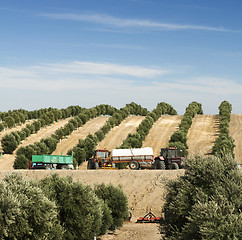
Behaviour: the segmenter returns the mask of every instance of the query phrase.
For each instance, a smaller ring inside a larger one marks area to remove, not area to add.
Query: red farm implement
[[[138,218],[136,222],[137,223],[160,223],[161,221],[161,217],[157,217],[152,213],[150,212],[143,217]]]

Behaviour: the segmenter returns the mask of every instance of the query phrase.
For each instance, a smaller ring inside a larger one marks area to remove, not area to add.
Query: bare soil
[[[242,114],[232,114],[231,117],[230,125],[229,130],[230,135],[235,141],[235,147],[234,151],[235,155],[235,158],[239,164],[242,164]]]
[[[58,155],[62,153],[65,154],[67,154],[68,150],[72,148],[77,144],[78,144],[79,139],[83,139],[89,134],[93,134],[98,130],[105,124],[109,117],[102,116],[97,118],[96,118],[89,121],[84,125],[77,130],[75,131],[65,139],[62,139],[60,143],[58,143],[56,150],[51,154],[56,155]]]
[[[198,155],[211,155],[212,153],[212,148],[217,137],[218,137],[219,133],[219,116],[217,115],[196,115],[190,128],[188,132],[187,138],[188,138],[187,142],[188,146],[189,156],[200,154]]]
[[[111,151],[112,150],[118,147],[122,144],[123,140],[127,137],[129,133],[135,133],[136,129],[145,117],[141,116],[129,116],[123,121],[122,121],[120,125],[113,128],[106,136],[103,141],[102,141],[98,144],[97,149],[103,149],[105,148]]]
[[[154,152],[154,156],[158,156],[160,153],[160,149],[163,147],[167,147],[169,141],[171,136],[177,129],[179,125],[182,118],[182,116],[174,115],[165,115],[163,116],[162,116],[155,122],[145,140],[143,143],[143,147],[152,147]]]

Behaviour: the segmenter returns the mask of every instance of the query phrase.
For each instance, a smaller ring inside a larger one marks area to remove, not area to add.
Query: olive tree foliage
[[[166,202],[164,206],[165,218],[162,228],[165,234],[164,239],[170,240],[181,239],[185,239],[190,240],[194,239],[198,240],[221,239],[241,239],[242,233],[242,175],[236,163],[231,155],[223,155],[222,158],[214,156],[209,158],[204,158],[197,156],[186,161],[186,168],[184,176],[180,176],[177,180],[172,181],[167,184],[167,193],[165,198]]]
[[[188,155],[187,134],[190,127],[191,127],[193,118],[197,115],[195,114],[203,114],[202,105],[199,103],[195,102],[191,102],[186,109],[180,124],[179,127],[178,131],[174,132],[169,141],[169,147],[176,147],[181,150],[182,150],[183,156],[187,156]]]
[[[124,221],[124,220],[128,218],[128,201],[126,196],[122,190],[121,186],[116,187],[111,184],[107,185],[103,184],[100,184],[95,186],[94,190],[97,196],[104,201],[110,209],[111,211],[112,220],[110,223],[110,227],[108,227],[112,230],[115,230],[116,228],[121,227]]]
[[[220,126],[219,124],[220,130],[220,134],[218,138],[216,140],[213,147],[213,154],[217,156],[221,156],[224,154],[232,154],[230,155],[234,156],[234,146],[235,148],[234,140],[229,135],[229,131],[230,115],[232,110],[232,106],[229,102],[225,101],[222,101],[219,107],[219,116]]]
[[[31,240],[46,239],[63,239],[62,237],[64,232],[59,222],[57,208],[54,202],[53,202],[48,199],[40,188],[23,179],[21,175],[13,174],[5,177],[0,183],[0,239],[27,239]]]
[[[45,179],[40,182],[41,187],[50,199],[56,203],[58,209],[59,215],[59,219],[61,224],[65,230],[63,239],[69,240],[76,239],[86,240],[90,240],[94,239],[94,236],[98,236],[101,232],[103,212],[103,203],[99,200],[90,187],[84,185],[79,182],[75,182],[70,178],[61,178],[55,174],[50,177]]]
[[[175,109],[170,105],[166,103],[162,102],[156,105],[158,106],[150,113],[147,111],[143,112],[143,114],[146,113],[146,117],[145,118],[140,124],[136,130],[136,134],[129,134],[120,147],[121,148],[125,149],[126,148],[141,148],[142,144],[149,132],[155,121],[157,121],[161,116],[162,115],[167,114],[172,115],[176,115],[177,113]]]

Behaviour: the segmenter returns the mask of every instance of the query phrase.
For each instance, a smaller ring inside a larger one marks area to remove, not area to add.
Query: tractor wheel
[[[165,170],[165,162],[160,160],[161,159],[156,159],[154,165],[154,169],[158,169]]]
[[[99,169],[99,165],[98,162],[95,162],[94,167],[94,169]]]
[[[89,160],[87,165],[87,169],[94,169],[93,163],[92,160]]]
[[[129,164],[129,168],[132,170],[138,170],[139,168],[139,163],[135,161],[131,161]]]
[[[172,163],[172,169],[174,170],[178,170],[179,169],[179,165],[176,163]]]

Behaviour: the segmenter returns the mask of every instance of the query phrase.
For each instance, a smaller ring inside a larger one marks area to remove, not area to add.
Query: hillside
[[[51,154],[56,155],[61,154],[61,153],[65,155],[66,153],[78,143],[79,139],[83,139],[89,134],[93,134],[98,130],[105,124],[108,119],[108,117],[102,116],[97,118],[89,120],[85,125],[84,125],[77,130],[76,130],[70,135],[65,139],[64,139],[59,143],[58,144],[56,150]]]
[[[154,156],[158,156],[162,147],[166,147],[172,134],[176,131],[182,118],[182,116],[176,115],[163,115],[156,121],[151,129],[144,142],[143,143],[143,147],[152,147],[154,152]]]
[[[189,148],[189,154],[190,156],[198,154],[201,155],[211,155],[212,153],[212,148],[214,144],[214,142],[218,136],[219,134],[219,116],[217,115],[196,115],[191,126],[191,127],[188,132],[187,139],[188,137],[187,144]]]
[[[234,152],[235,154],[235,158],[239,164],[242,164],[242,128],[242,114],[231,114],[231,118],[229,131],[230,135],[235,141],[235,148]]]
[[[59,128],[63,127],[71,118],[66,118],[68,119],[61,120],[50,125],[45,128],[43,128],[35,134],[33,134],[27,138],[28,139],[22,141],[22,142],[15,151],[11,155],[9,154],[4,154],[0,159],[0,169],[13,169],[14,160],[16,155],[16,153],[19,147],[24,146],[31,144],[32,144],[37,141],[39,141],[43,138],[49,137],[52,134]]]
[[[98,145],[96,148],[98,149],[102,149],[107,148],[105,149],[111,150],[115,148],[120,146],[125,138],[127,137],[129,133],[135,133],[136,128],[138,127],[141,122],[145,117],[141,116],[130,116],[123,121],[122,121],[120,125],[113,128],[107,135]]]
[[[194,119],[191,127],[188,132],[188,138],[187,143],[189,147],[189,155],[199,154],[204,155],[210,155],[211,153],[214,142],[219,133],[219,115],[197,115]],[[143,143],[143,147],[152,147],[154,151],[155,156],[159,154],[161,147],[167,146],[169,140],[174,131],[176,131],[183,116],[175,115],[164,115],[155,122],[145,140]],[[141,116],[130,116],[122,121],[121,124],[113,128],[98,145],[97,148],[103,149],[104,148],[111,150],[121,145],[123,141],[129,133],[135,133],[135,131],[138,126],[145,117]],[[92,134],[103,126],[108,119],[108,117],[102,116],[89,121],[83,126],[76,130],[69,136],[58,144],[56,149],[52,154],[66,154],[68,150],[75,146],[80,138],[85,138],[90,133]],[[235,141],[235,156],[238,162],[242,164],[242,145],[241,141],[242,137],[242,114],[232,114],[231,116],[230,129],[229,127],[230,134]],[[57,122],[40,130],[37,134],[33,134],[21,143],[19,147],[28,145],[41,140],[39,139],[48,137],[59,128],[64,126],[70,119],[70,118]],[[4,154],[0,160],[0,169],[12,169],[16,151],[12,155]],[[6,131],[9,133],[23,128],[26,124]],[[1,132],[0,139],[6,133]]]

